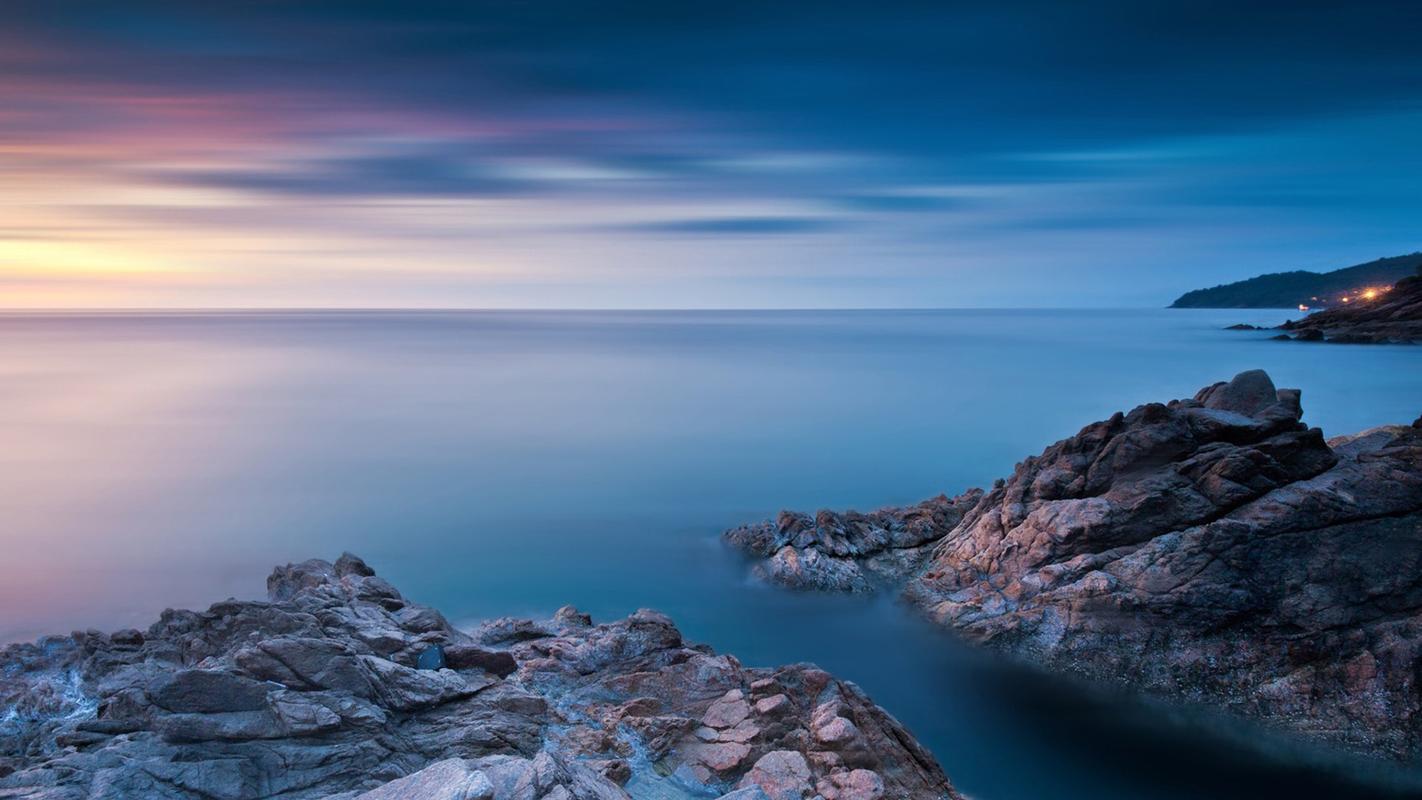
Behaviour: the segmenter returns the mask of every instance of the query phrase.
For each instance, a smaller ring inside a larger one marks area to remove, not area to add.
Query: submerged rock
[[[1422,748],[1422,431],[1398,424],[1330,440],[1302,423],[1299,392],[1277,389],[1261,370],[1203,389],[1192,399],[1145,405],[1091,425],[1020,464],[952,525],[921,545],[930,553],[898,574],[906,597],[932,618],[970,638],[1055,668],[1217,705],[1339,743],[1411,757]]]
[[[83,633],[0,649],[0,797],[51,800],[96,798],[450,800],[622,800],[632,796],[848,798],[957,798],[939,767],[899,724],[854,687],[808,665],[747,670],[736,659],[686,644],[670,619],[646,609],[612,624],[594,625],[586,615],[567,607],[546,623],[504,619],[480,627],[476,638],[452,627],[436,611],[410,603],[358,558],[345,554],[337,562],[309,561],[276,569],[269,580],[269,602],[224,601],[204,612],[168,611],[147,632]],[[823,730],[835,718],[845,720],[830,737]]]

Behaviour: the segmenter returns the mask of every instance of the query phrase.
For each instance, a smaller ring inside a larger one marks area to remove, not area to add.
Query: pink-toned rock
[[[790,711],[790,703],[787,696],[783,693],[774,695],[761,699],[755,703],[755,709],[757,713],[763,716],[772,717]]]
[[[697,741],[685,746],[684,751],[688,760],[705,766],[716,773],[724,773],[737,768],[750,752],[750,747],[745,744],[733,742],[725,742],[709,743]]]
[[[872,770],[856,769],[851,771],[834,773],[818,782],[817,789],[826,800],[882,800],[885,796],[885,787],[882,778]]]
[[[835,716],[819,724],[815,725],[814,734],[816,740],[828,746],[842,746],[855,740],[859,735],[859,731],[852,721],[841,716]]]
[[[771,800],[803,800],[813,789],[811,782],[812,774],[805,757],[797,751],[779,750],[768,753],[760,758],[738,784],[739,788],[759,786]]]
[[[718,737],[721,742],[745,742],[749,741],[758,735],[761,729],[750,720],[746,719],[739,723],[733,728],[721,730]]]
[[[714,728],[728,728],[736,725],[748,717],[750,713],[750,704],[745,700],[742,692],[736,688],[729,691],[721,698],[712,704],[705,713],[702,720],[705,725]]]

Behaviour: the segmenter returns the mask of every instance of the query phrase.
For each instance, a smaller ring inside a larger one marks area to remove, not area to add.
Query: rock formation
[[[957,798],[937,764],[898,723],[853,686],[809,665],[747,670],[735,658],[686,644],[669,618],[648,610],[604,626],[567,607],[546,623],[505,618],[462,633],[432,609],[410,603],[359,559],[347,554],[333,564],[315,560],[276,569],[268,582],[269,602],[222,601],[205,612],[167,611],[148,631],[88,632],[0,649],[0,798],[51,800],[102,798],[443,800],[598,800],[723,796],[735,800]]]
[[[1087,427],[1022,463],[933,541],[923,563],[899,574],[906,598],[932,618],[968,637],[1052,667],[1217,705],[1353,747],[1379,748],[1403,757],[1417,754],[1422,738],[1422,428],[1393,425],[1330,440],[1302,424],[1299,391],[1276,390],[1266,374],[1256,370],[1202,390],[1194,399],[1146,405]],[[797,563],[824,560],[808,554],[820,544],[806,540]],[[726,535],[735,544],[747,539],[741,528]],[[828,586],[825,580],[781,583]]]
[[[942,495],[910,507],[881,509],[867,514],[852,511],[841,513],[823,510],[812,516],[784,510],[777,519],[736,528],[724,535],[733,546],[763,558],[753,569],[757,577],[791,588],[872,593],[876,585],[871,576],[893,579],[911,570],[927,557],[930,544],[944,537],[981,498],[983,491],[974,489],[952,499]]]
[[[1336,306],[1284,324],[1279,328],[1287,333],[1275,338],[1290,338],[1300,341],[1319,341],[1351,344],[1422,343],[1422,275],[1399,281],[1392,290],[1375,299]]]

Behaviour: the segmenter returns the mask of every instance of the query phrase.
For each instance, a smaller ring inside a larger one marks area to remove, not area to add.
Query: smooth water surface
[[[1415,418],[1422,409],[1422,348],[1312,345],[1269,341],[1267,333],[1222,331],[1228,322],[1278,323],[1283,311],[1117,311],[34,313],[0,315],[0,641],[83,627],[145,627],[163,607],[202,607],[226,596],[259,597],[272,564],[355,551],[409,595],[463,621],[504,614],[543,615],[568,602],[607,620],[647,605],[670,613],[688,636],[762,666],[810,659],[862,685],[934,750],[957,785],[977,798],[1092,798],[1365,795],[1350,779],[1402,781],[1406,776],[1354,760],[1320,767],[1320,754],[1244,731],[1217,737],[1168,710],[1083,692],[969,650],[913,619],[891,601],[789,594],[748,584],[742,562],[716,542],[720,530],[788,508],[876,507],[987,484],[1051,442],[1135,403],[1185,396],[1247,368],[1266,367],[1280,385],[1302,387],[1306,419],[1332,435]]]

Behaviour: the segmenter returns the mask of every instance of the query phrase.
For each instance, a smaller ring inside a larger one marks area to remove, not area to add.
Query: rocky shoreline
[[[753,556],[756,576],[788,588],[855,592],[890,585],[923,614],[962,636],[1047,667],[1135,687],[1157,695],[1213,705],[1336,744],[1413,759],[1422,745],[1422,420],[1330,439],[1303,424],[1298,390],[1277,390],[1266,374],[1256,370],[1201,390],[1193,399],[1148,404],[1091,425],[1023,462],[990,489],[869,514],[821,512],[813,517],[784,511],[777,519],[728,531],[725,540]]]
[[[0,649],[0,798],[47,800],[110,798],[349,800],[673,800],[720,797],[730,800],[955,800],[959,797],[933,758],[903,727],[856,688],[809,664],[750,670],[730,656],[685,643],[671,619],[650,610],[601,626],[569,607],[548,621],[501,619],[461,632],[436,611],[410,602],[359,559],[348,554],[333,563],[315,560],[276,569],[268,580],[269,601],[223,601],[202,612],[168,610],[148,631],[83,632]]]
[[[1373,300],[1344,305],[1317,312],[1303,318],[1286,322],[1278,328],[1283,332],[1274,338],[1301,341],[1317,341],[1346,344],[1410,344],[1422,342],[1422,274],[1399,281],[1383,296]]]

